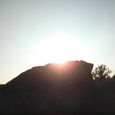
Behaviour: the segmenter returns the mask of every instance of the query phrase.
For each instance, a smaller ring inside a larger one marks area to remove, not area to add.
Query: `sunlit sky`
[[[32,66],[41,65],[50,62],[59,62],[67,60],[82,60],[90,62],[94,64],[95,66],[101,64],[106,64],[115,73],[115,56],[114,52],[115,44],[115,0],[0,0],[0,84],[5,83],[18,75],[22,72],[32,67]]]

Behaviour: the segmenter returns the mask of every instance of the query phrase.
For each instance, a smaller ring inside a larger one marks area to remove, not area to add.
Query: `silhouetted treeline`
[[[105,65],[103,64],[99,65],[97,65],[99,66],[95,68],[92,72],[92,77],[97,80],[103,80],[113,78],[113,75],[111,78],[110,75],[112,71]]]

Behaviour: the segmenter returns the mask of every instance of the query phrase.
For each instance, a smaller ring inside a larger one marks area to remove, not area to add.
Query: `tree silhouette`
[[[115,81],[115,73],[112,77]]]
[[[97,67],[92,71],[92,75],[94,79],[98,79],[102,80],[110,78],[110,75],[108,75],[112,72],[111,71],[107,66],[102,64],[103,65],[101,65]]]

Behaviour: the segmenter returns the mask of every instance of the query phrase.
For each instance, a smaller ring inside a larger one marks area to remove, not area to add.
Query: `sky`
[[[114,52],[115,38],[115,0],[0,0],[0,84],[6,83],[24,71],[34,66],[44,64],[52,60],[56,61],[57,58],[58,62],[61,58],[61,56],[66,56],[62,59],[71,60],[76,59],[86,61],[92,63],[96,66],[102,64],[106,65],[115,73],[115,62],[114,64],[115,56]]]

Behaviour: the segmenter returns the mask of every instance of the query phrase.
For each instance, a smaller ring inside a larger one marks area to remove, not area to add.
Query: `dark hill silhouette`
[[[63,114],[67,114],[88,113],[92,113],[93,109],[93,100],[94,92],[93,80],[91,76],[91,71],[93,67],[93,64],[82,61],[69,61],[63,65],[57,64],[48,64],[44,66],[42,66],[34,67],[22,73],[2,87],[1,86],[0,95],[0,113],[13,113],[34,114],[58,114],[56,115]]]

